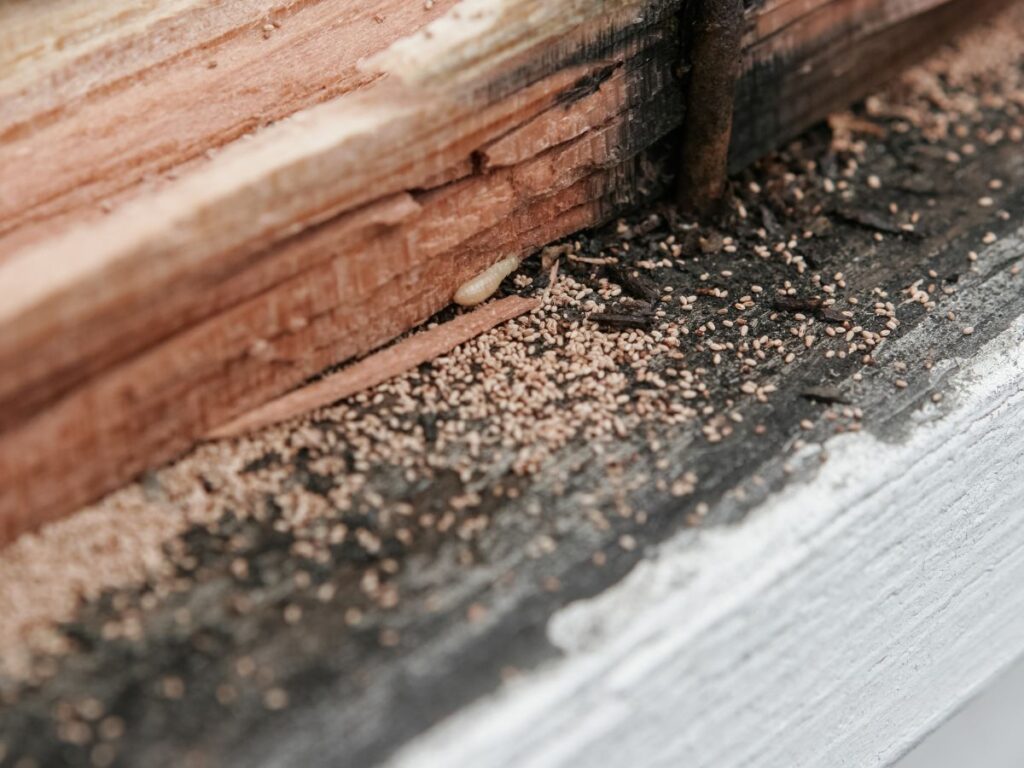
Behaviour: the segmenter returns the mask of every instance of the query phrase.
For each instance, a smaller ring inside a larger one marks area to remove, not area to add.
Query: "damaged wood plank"
[[[1009,4],[1008,0],[872,0],[857,4],[819,0],[807,3],[788,0],[772,0],[747,6],[743,59],[736,90],[729,167],[734,172],[806,129],[832,111],[840,109],[861,98],[906,67],[933,51],[940,42]]]
[[[183,0],[139,21],[140,29],[178,29],[197,12],[218,23],[137,55],[149,33],[100,38],[95,51],[128,51],[101,66],[101,54],[79,49],[6,90],[20,100],[0,145],[4,178],[0,190],[0,285],[6,288],[0,314],[0,542],[87,502],[182,452],[213,427],[291,388],[325,367],[368,352],[444,308],[460,283],[506,255],[524,255],[564,235],[602,222],[664,188],[669,154],[661,142],[685,121],[677,64],[685,59],[679,0],[607,0],[601,3],[464,0],[416,34],[401,38],[434,16],[382,1],[375,14],[339,0],[283,6],[255,2],[239,7]],[[771,3],[747,6],[730,154],[734,163],[758,155],[833,107],[849,90],[845,77],[830,77],[827,63],[857,44],[870,51],[912,28],[923,54],[967,0],[922,0],[910,7],[893,0],[873,0],[860,5]],[[42,93],[55,72],[69,73],[69,107],[55,112]],[[209,100],[198,85],[223,91],[230,124],[196,118]],[[751,100],[752,91],[779,94],[808,79],[818,77],[801,102]],[[347,53],[340,37],[347,18],[352,31],[381,28]],[[138,139],[166,124],[170,119],[178,138],[151,146]],[[204,151],[272,120],[279,120],[207,158]],[[55,147],[67,173],[38,173]],[[66,137],[81,134],[98,159],[93,167],[79,161],[86,151]],[[126,123],[93,121],[90,115],[131,113],[140,114]],[[153,169],[174,172],[157,184],[139,180]],[[123,159],[124,142],[139,149],[145,159]],[[200,135],[187,133],[192,122],[214,127]],[[88,208],[97,202],[112,208],[106,216]],[[107,101],[124,97],[120,113]]]
[[[99,213],[96,204],[137,183],[190,161],[201,162],[210,151],[294,112],[368,85],[375,74],[360,69],[357,63],[436,18],[454,4],[454,0],[440,0],[428,11],[421,4],[384,0],[369,4],[317,0],[308,4],[270,0],[176,0],[170,3],[89,2],[86,7],[62,10],[49,3],[35,12],[22,3],[0,5],[0,162],[6,182],[0,186],[0,260],[17,243],[52,232],[54,216],[70,222]],[[203,93],[215,93],[217,98],[196,98]]]
[[[173,457],[213,427],[289,388],[330,364],[369,351],[446,306],[458,285],[505,253],[524,253],[607,218],[637,196],[638,156],[680,121],[666,48],[676,46],[676,25],[664,14],[637,25],[628,8],[612,15],[553,16],[553,38],[527,39],[528,46],[470,82],[420,81],[437,73],[395,64],[386,82],[312,109],[240,143],[153,195],[142,195],[109,216],[14,254],[0,263],[0,282],[22,287],[0,307],[0,319],[12,331],[0,340],[0,420],[5,430],[0,445],[0,513],[5,539],[121,483],[148,466]],[[453,48],[450,65],[465,75],[464,61],[480,56],[478,24],[471,48]],[[494,167],[475,167],[469,176],[448,173],[495,145]],[[547,49],[552,62],[535,72],[535,47]],[[576,103],[581,103],[574,131],[563,131]],[[401,61],[417,53],[411,42],[395,53]],[[619,32],[608,42],[597,33],[612,23]],[[40,266],[49,260],[63,264],[57,275]],[[630,117],[638,109],[650,118],[640,124]],[[423,37],[420,44],[436,47],[438,37]],[[516,28],[501,16],[502,34]],[[424,187],[438,178],[451,179],[432,189]],[[82,237],[96,247],[82,252]]]

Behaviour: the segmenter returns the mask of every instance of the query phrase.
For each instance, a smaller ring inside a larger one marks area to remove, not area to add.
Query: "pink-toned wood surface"
[[[302,3],[264,3],[260,13],[230,14],[227,23],[202,25],[203,16],[211,13],[207,3],[187,7],[182,13],[145,30],[146,38],[117,39],[25,88],[20,101],[13,96],[0,111],[0,162],[4,183],[0,185],[0,235],[31,222],[45,220],[89,206],[153,174],[162,173],[296,111],[363,87],[374,79],[374,73],[359,71],[358,61],[419,28],[453,5],[453,0],[439,0],[429,11],[420,3],[391,0],[362,3],[316,0]],[[58,80],[90,83],[88,67],[99,67],[113,57],[119,64],[101,71],[102,78],[57,106],[31,96]],[[9,250],[0,238],[0,260]]]
[[[662,89],[638,96],[626,84],[659,66],[665,79],[670,63],[639,56],[668,31],[614,47],[615,61],[561,67],[483,102],[451,102],[443,94],[411,92],[396,80],[344,98],[243,142],[160,192],[131,202],[84,231],[106,247],[83,254],[76,248],[81,229],[44,243],[49,259],[59,254],[69,270],[57,280],[40,269],[43,247],[20,252],[0,266],[0,281],[20,282],[26,291],[1,307],[15,332],[0,340],[0,358],[16,362],[17,374],[0,373],[5,428],[0,439],[0,539],[8,539],[183,451],[215,426],[283,391],[330,364],[371,350],[444,307],[459,284],[506,253],[523,253],[606,218],[633,186],[629,170],[637,153],[679,119],[672,115],[640,132],[631,127],[630,109],[679,110],[678,98]],[[514,141],[517,155],[490,169],[472,159]],[[165,259],[159,280],[153,280],[152,265],[157,258]],[[582,34],[559,44],[580,46]]]

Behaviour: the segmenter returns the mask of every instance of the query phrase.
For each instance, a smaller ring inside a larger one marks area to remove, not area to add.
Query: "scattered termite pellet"
[[[174,700],[181,699],[185,693],[185,684],[181,677],[175,676],[165,676],[161,682],[161,692],[164,698]]]
[[[263,695],[263,703],[265,708],[270,711],[278,711],[284,709],[288,704],[289,698],[287,692],[283,689],[279,687],[274,687],[265,691]]]
[[[228,706],[237,700],[238,696],[238,691],[234,686],[228,683],[220,683],[215,690],[215,697],[219,704],[223,706]]]

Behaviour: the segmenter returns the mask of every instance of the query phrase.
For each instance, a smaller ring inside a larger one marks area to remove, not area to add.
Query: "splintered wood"
[[[340,400],[384,382],[410,369],[444,354],[461,344],[505,322],[540,307],[540,300],[515,296],[511,296],[491,303],[451,321],[414,335],[347,368],[253,410],[210,433],[210,440],[235,437],[278,423]]]
[[[51,3],[36,9],[23,2],[0,5],[0,162],[6,182],[0,189],[0,236],[18,227],[37,229],[56,216],[81,217],[85,208],[147,177],[194,159],[254,129],[325,100],[366,86],[375,78],[356,64],[432,20],[454,4],[453,0],[438,0],[430,10],[402,0],[377,0],[373,3],[329,2],[301,3],[261,0],[230,2],[191,0],[145,4],[89,0],[66,10]],[[216,98],[197,98],[198,92],[216,93]]]
[[[183,0],[151,6],[89,0],[72,13],[21,2],[0,7],[0,437],[0,544],[88,502],[184,451],[214,428],[294,387],[326,367],[369,352],[443,309],[460,285],[504,254],[524,257],[557,238],[601,222],[667,186],[666,139],[684,120],[680,62],[686,59],[680,0],[438,0],[429,7],[395,0],[306,2]],[[890,71],[884,63],[856,55],[834,76],[833,53],[887,46],[911,29],[921,44],[1000,0],[878,0],[808,4],[778,1],[747,8],[731,155],[735,164],[767,150]]]
[[[418,73],[378,58],[388,76],[360,90],[298,113],[181,171],[177,178],[118,199],[110,213],[58,228],[46,237],[13,234],[0,260],[0,285],[17,285],[0,306],[0,487],[0,540],[66,512],[188,448],[211,430],[332,364],[367,352],[431,316],[450,301],[457,287],[504,253],[528,253],[563,235],[606,219],[658,180],[641,181],[641,154],[680,122],[682,109],[671,74],[679,31],[669,6],[637,22],[635,2],[607,12],[547,12],[553,25],[535,31],[519,22],[520,49],[504,47],[491,66],[486,47],[467,45],[459,34],[415,36],[403,43],[403,55],[429,44],[437,68],[446,60],[463,74],[422,84]],[[501,8],[491,23],[506,25],[520,13],[515,3],[476,0],[459,4],[459,10]],[[465,13],[481,42],[480,15]],[[467,81],[463,69],[474,60],[474,77]],[[454,16],[445,21],[446,30],[461,24]]]

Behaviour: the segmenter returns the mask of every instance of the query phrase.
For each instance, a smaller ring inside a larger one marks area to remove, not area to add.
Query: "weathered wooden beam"
[[[123,189],[167,171],[294,112],[368,85],[374,73],[360,70],[357,62],[420,28],[454,5],[453,0],[438,0],[429,11],[420,4],[388,0],[371,3],[327,2],[296,3],[279,0],[177,0],[167,3],[141,5],[129,2],[59,4],[52,2],[0,5],[0,163],[6,182],[0,186],[0,255],[11,249],[2,236],[9,234],[14,244],[51,232],[55,216],[73,221],[96,210],[97,204]]]
[[[637,154],[680,122],[680,108],[669,69],[677,33],[667,5],[643,25],[623,14],[551,15],[553,28],[534,41],[531,27],[499,15],[489,21],[503,49],[496,63],[481,55],[477,23],[469,49],[451,48],[447,68],[440,69],[449,40],[458,41],[458,29],[395,49],[388,82],[311,110],[226,151],[155,195],[143,195],[110,216],[14,254],[0,264],[0,281],[22,287],[0,310],[10,333],[0,342],[2,419],[6,431],[0,444],[1,516],[9,536],[54,511],[81,503],[153,463],[178,453],[219,423],[340,359],[363,353],[430,316],[449,301],[457,285],[504,252],[523,252],[606,218],[635,194],[634,172]],[[539,45],[552,59],[539,70],[533,63]],[[500,4],[480,3],[517,17],[520,12]],[[63,264],[61,275],[40,267],[46,261]],[[506,38],[510,31],[523,39],[517,52]],[[433,71],[416,61],[425,46]],[[602,35],[609,24],[618,31],[609,42]],[[97,247],[83,252],[82,236]],[[61,483],[39,482],[52,473]]]
[[[384,1],[377,7],[397,21],[371,37],[358,32],[378,23],[363,5],[323,0],[285,10],[261,4],[245,6],[264,23],[225,5],[189,1],[139,21],[139,32],[111,34],[97,21],[98,42],[29,76],[18,68],[19,107],[7,124],[0,219],[10,230],[0,250],[0,368],[0,542],[76,507],[189,447],[210,429],[330,365],[384,343],[444,307],[461,282],[505,254],[525,254],[560,236],[601,222],[659,186],[648,151],[683,122],[682,85],[672,74],[683,59],[678,0],[464,1],[422,32],[403,38],[367,63],[355,61],[426,21]],[[956,14],[978,15],[997,2],[872,0],[861,4],[772,2],[747,8],[731,150],[734,164],[756,156],[851,96],[851,78],[868,81],[893,71],[852,54],[891,45],[895,35],[915,30],[919,55]],[[198,12],[211,20],[207,38],[196,32],[147,49],[153,28],[177,30]],[[297,109],[294,115],[206,158],[202,151]],[[62,77],[67,72],[66,105],[55,112],[42,84]],[[141,173],[177,167],[175,179],[133,186]],[[221,90],[219,77],[231,86],[214,113],[199,86]],[[108,216],[85,210],[125,186]],[[347,52],[339,35],[352,33],[365,41]],[[96,51],[129,51],[110,65]],[[785,95],[812,84],[794,103]],[[126,146],[138,154],[120,164]],[[123,128],[119,116],[138,110]]]
[[[817,122],[832,111],[848,106],[930,52],[941,42],[1010,3],[1005,0],[922,0],[870,2],[770,0],[747,10],[747,27],[743,40],[743,60],[735,97],[733,129],[729,166],[735,172]]]

